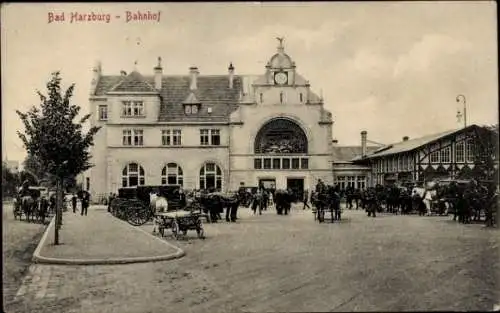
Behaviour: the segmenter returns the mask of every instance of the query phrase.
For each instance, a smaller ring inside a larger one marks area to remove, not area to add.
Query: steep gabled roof
[[[163,75],[162,88],[159,92],[161,103],[158,121],[193,122],[228,122],[230,113],[234,111],[237,107],[242,87],[242,76],[234,76],[233,83],[233,88],[229,88],[229,79],[228,75],[200,75],[197,79],[197,88],[194,92],[190,90],[190,84],[191,80],[189,75]],[[122,92],[133,91],[148,92],[157,91],[151,86],[154,86],[154,75],[145,76],[132,72],[126,78],[131,77],[125,81],[123,76],[101,76],[96,87],[95,96],[105,96],[110,90]],[[195,101],[202,104],[200,110],[195,114],[184,114],[183,103],[186,101]],[[211,113],[208,113],[208,108],[211,108]],[[193,93],[194,98],[189,95]]]
[[[108,91],[113,92],[158,92],[151,84],[149,84],[146,80],[139,72],[133,71],[128,75],[123,77],[121,81],[120,81],[113,87]]]

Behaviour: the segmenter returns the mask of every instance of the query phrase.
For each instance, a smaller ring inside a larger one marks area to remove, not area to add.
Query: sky
[[[82,113],[88,112],[88,98],[93,66],[100,60],[104,75],[118,75],[121,69],[129,72],[135,68],[144,75],[152,75],[157,59],[161,55],[164,74],[187,75],[189,66],[197,66],[201,74],[226,74],[230,61],[234,64],[236,74],[263,74],[267,62],[276,51],[278,37],[284,37],[285,52],[295,61],[298,72],[310,82],[313,91],[323,95],[326,108],[333,113],[333,137],[342,145],[360,145],[360,131],[367,130],[369,140],[384,143],[398,142],[404,135],[413,138],[461,127],[455,114],[464,106],[455,101],[458,94],[466,97],[468,124],[498,124],[498,76],[496,3],[492,1],[455,2],[386,2],[246,3],[127,3],[1,4],[2,132],[2,159],[23,160],[26,154],[16,132],[25,130],[14,110],[27,111],[32,105],[40,105],[36,90],[44,92],[51,72],[60,69],[64,87],[76,83],[73,103],[82,106]],[[110,22],[70,22],[71,13],[83,14],[111,14]],[[126,11],[160,13],[160,21],[126,21]],[[49,13],[60,14],[64,12],[65,21],[49,23]]]

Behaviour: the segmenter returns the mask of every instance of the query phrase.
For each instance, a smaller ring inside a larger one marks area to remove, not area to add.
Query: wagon
[[[153,186],[150,185],[146,186],[126,187],[118,189],[118,197],[112,200],[110,204],[111,213],[117,217],[126,221],[135,226],[139,226],[144,224],[153,219],[155,216],[154,208],[150,207],[150,193],[154,192],[167,199],[169,210],[175,210],[180,209],[181,204],[177,193],[180,188],[180,185],[157,185]]]
[[[156,218],[160,220],[158,228],[161,235],[164,236],[165,234],[165,229],[170,228],[174,237],[179,240],[181,232],[185,237],[188,230],[196,230],[198,238],[205,239],[203,225],[201,218],[203,216],[198,212],[180,210],[178,211],[173,211],[162,213],[157,213]]]

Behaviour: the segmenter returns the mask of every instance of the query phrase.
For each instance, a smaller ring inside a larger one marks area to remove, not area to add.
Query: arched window
[[[205,163],[203,167],[200,170],[199,178],[200,184],[200,189],[209,189],[214,188],[217,190],[222,190],[222,172],[219,166],[214,163]]]
[[[130,163],[123,169],[122,174],[122,186],[125,187],[131,187],[141,185],[145,185],[145,173],[143,167],[136,163]]]
[[[254,153],[259,154],[265,154],[272,153],[270,154],[303,153],[307,153],[308,149],[308,140],[306,134],[296,122],[285,118],[277,118],[269,121],[260,129],[256,136],[254,144]]]
[[[169,163],[162,169],[161,180],[161,184],[164,185],[178,185],[182,186],[183,184],[183,173],[182,168],[175,163]]]

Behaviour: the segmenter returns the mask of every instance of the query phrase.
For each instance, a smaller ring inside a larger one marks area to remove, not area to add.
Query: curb
[[[74,265],[108,265],[121,264],[142,263],[151,262],[166,261],[180,258],[186,255],[184,251],[178,247],[143,230],[135,227],[121,220],[117,219],[117,220],[158,240],[170,247],[174,248],[177,252],[165,255],[146,257],[111,258],[101,259],[69,259],[45,257],[40,255],[41,250],[47,239],[48,235],[53,228],[55,223],[55,216],[49,224],[35,250],[33,254],[32,261],[38,264]]]

